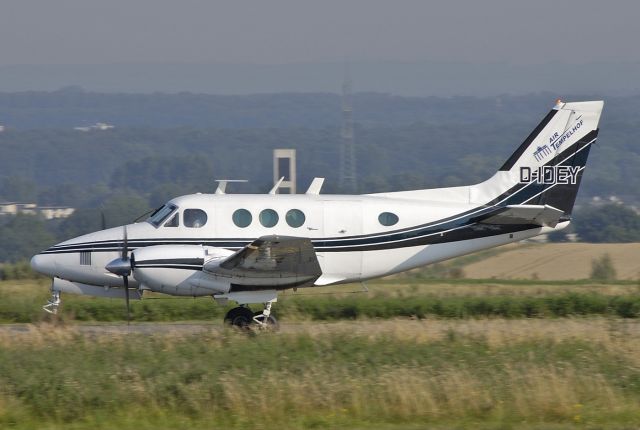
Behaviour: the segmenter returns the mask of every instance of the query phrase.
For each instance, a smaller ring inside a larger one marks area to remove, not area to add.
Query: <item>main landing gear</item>
[[[242,329],[247,329],[256,328],[260,330],[269,330],[273,331],[277,330],[279,326],[277,320],[271,313],[271,309],[273,301],[270,301],[265,304],[264,310],[260,312],[254,312],[245,304],[232,309],[227,313],[224,319],[225,324]]]

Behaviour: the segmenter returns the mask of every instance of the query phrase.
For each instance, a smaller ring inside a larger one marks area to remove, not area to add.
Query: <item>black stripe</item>
[[[509,171],[514,165],[517,161],[531,144],[532,142],[544,128],[548,124],[558,111],[554,109],[550,111],[538,125],[518,148],[504,164],[499,170],[502,171]]]
[[[395,249],[403,247],[421,246],[447,243],[493,236],[524,231],[534,229],[540,229],[540,225],[496,225],[472,224],[456,230],[441,233],[428,236],[410,238],[397,242],[388,242],[365,244],[352,246],[347,249],[335,247],[321,248],[316,248],[316,251],[325,252],[342,252],[367,251],[391,249]]]
[[[155,266],[157,265],[149,266],[136,266],[136,268],[161,268],[178,269],[191,270],[198,271],[202,270],[202,266],[177,265],[167,264],[165,265],[161,265]]]
[[[140,267],[144,265],[172,264],[193,265],[197,265],[202,266],[204,263],[204,258],[169,258],[165,259],[145,260],[140,261],[137,258],[134,262],[134,267]]]

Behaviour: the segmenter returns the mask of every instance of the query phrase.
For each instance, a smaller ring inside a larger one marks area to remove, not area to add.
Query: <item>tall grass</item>
[[[577,425],[595,428],[630,428],[640,422],[637,405],[640,400],[640,327],[636,321],[568,319],[560,335],[561,321],[530,320],[394,321],[371,323],[299,324],[284,333],[249,337],[230,331],[213,331],[192,337],[173,333],[152,335],[84,334],[75,328],[33,327],[29,332],[0,336],[0,428],[249,428],[321,428],[350,427],[404,428],[415,425],[449,428],[538,427],[571,428]]]

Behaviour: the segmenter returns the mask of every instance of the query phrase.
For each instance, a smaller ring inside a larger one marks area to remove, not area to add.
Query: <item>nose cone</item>
[[[106,265],[106,269],[110,272],[115,274],[119,276],[130,276],[132,269],[132,263],[131,259],[127,258],[117,258]]]
[[[54,256],[46,254],[38,254],[31,258],[30,264],[32,269],[37,272],[42,274],[51,276],[55,276],[56,269],[55,265]]]

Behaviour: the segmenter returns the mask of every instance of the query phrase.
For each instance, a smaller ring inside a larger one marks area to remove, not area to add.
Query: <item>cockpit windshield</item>
[[[157,210],[146,220],[156,227],[157,227],[169,217],[177,208],[177,206],[170,204],[166,204]]]

